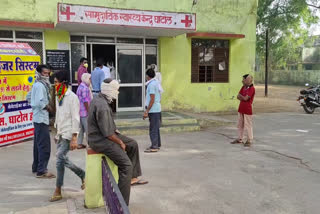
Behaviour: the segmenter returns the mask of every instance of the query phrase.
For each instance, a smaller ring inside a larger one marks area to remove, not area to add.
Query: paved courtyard
[[[162,135],[163,147],[159,153],[153,154],[146,154],[142,151],[149,144],[148,136],[136,136],[140,146],[141,158],[144,178],[149,180],[150,184],[143,186],[132,187],[130,209],[132,214],[182,214],[195,213],[212,214],[233,213],[240,214],[273,213],[304,214],[319,213],[320,207],[318,200],[320,196],[320,138],[319,134],[320,122],[320,114],[309,115],[302,113],[274,113],[255,115],[255,143],[252,148],[247,149],[239,145],[229,145],[230,140],[236,136],[236,131],[233,126],[214,128],[209,128],[200,132],[196,132]],[[32,142],[24,143],[0,149],[1,160],[0,165],[0,213],[42,213],[104,213],[103,208],[91,210],[83,209],[83,193],[80,189],[80,180],[68,170],[66,171],[64,192],[67,197],[62,201],[50,204],[48,200],[54,189],[55,180],[40,180],[34,177],[31,172],[32,154]],[[70,152],[70,158],[85,169],[85,150]],[[54,145],[49,167],[51,171],[55,172]],[[228,116],[223,118],[232,122],[236,116]]]

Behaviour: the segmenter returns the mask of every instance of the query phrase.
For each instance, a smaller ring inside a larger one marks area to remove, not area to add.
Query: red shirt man
[[[88,63],[87,59],[83,57],[80,60],[80,65],[78,69],[77,76],[78,86],[80,85],[82,81],[81,79],[83,74],[86,73],[87,73]]]
[[[237,99],[240,100],[240,104],[238,110],[238,139],[230,143],[233,143],[231,144],[243,143],[243,140],[244,134],[247,134],[247,140],[245,144],[244,142],[244,146],[249,147],[250,147],[253,140],[253,136],[252,117],[252,104],[254,99],[255,93],[255,89],[252,83],[254,78],[250,75],[248,74],[243,76],[243,81],[242,79],[243,86],[239,92]]]
[[[255,89],[252,83],[250,86],[243,86],[239,92],[239,94],[243,96],[244,97],[248,96],[250,98],[246,101],[244,100],[240,100],[240,103],[238,111],[239,113],[248,115],[252,115],[252,104],[254,99],[255,93]]]

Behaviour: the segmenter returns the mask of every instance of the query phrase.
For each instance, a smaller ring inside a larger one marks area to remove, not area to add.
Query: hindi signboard
[[[192,13],[181,13],[153,11],[133,10],[119,9],[100,7],[77,5],[58,3],[58,23],[70,23],[93,24],[120,26],[142,27],[151,28],[181,29],[182,30],[196,30],[196,14]]]
[[[33,136],[33,129],[34,131],[32,120],[33,115],[32,113],[31,106],[27,104],[26,97],[27,93],[30,91],[34,82],[36,68],[40,62],[40,57],[28,44],[20,43],[12,43],[0,42],[0,146],[7,145]]]
[[[70,69],[70,65],[69,50],[46,50],[46,63],[52,66],[54,71],[63,70],[69,71]]]

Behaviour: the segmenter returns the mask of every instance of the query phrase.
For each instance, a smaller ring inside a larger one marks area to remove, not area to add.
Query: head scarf
[[[108,103],[111,103],[113,99],[117,99],[118,98],[119,90],[120,85],[119,85],[118,81],[114,80],[113,80],[109,83],[102,82],[101,87],[101,92],[103,96],[107,99]]]
[[[91,100],[93,97],[92,90],[92,86],[90,78],[91,78],[91,74],[87,73],[84,73],[81,78],[82,82],[82,83],[86,84],[89,88]]]
[[[61,106],[63,101],[63,99],[68,88],[66,84],[62,83],[58,83],[60,84],[57,84],[55,88],[56,90],[56,95],[58,100],[59,106]]]
[[[151,64],[151,68],[156,72],[158,72],[158,69],[156,64]]]
[[[82,83],[83,82],[88,86],[90,86],[91,82],[90,80],[91,76],[92,75],[88,73],[84,73],[81,78]]]

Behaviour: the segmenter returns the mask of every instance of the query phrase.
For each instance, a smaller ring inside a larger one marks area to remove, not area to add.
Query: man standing
[[[147,70],[146,75],[148,81],[146,84],[147,86],[146,103],[145,102],[146,109],[143,116],[143,120],[149,117],[150,125],[149,130],[149,134],[151,142],[151,146],[146,149],[145,152],[149,153],[154,152],[158,152],[161,146],[160,128],[161,120],[161,106],[160,102],[161,98],[160,90],[160,86],[159,82],[155,79],[155,71],[151,68]]]
[[[64,71],[56,72],[54,80],[56,93],[56,117],[55,126],[57,129],[57,133],[56,137],[57,143],[56,161],[57,173],[56,188],[54,193],[50,200],[51,202],[61,200],[62,198],[61,189],[63,185],[64,177],[65,167],[67,167],[75,173],[81,180],[82,184],[81,188],[84,189],[85,176],[85,172],[80,168],[71,162],[67,156],[68,150],[73,150],[77,148],[77,135],[79,131],[80,119],[79,114],[79,110],[80,110],[78,97],[74,94],[68,86],[68,74]]]
[[[130,193],[131,185],[138,185],[147,184],[148,182],[138,178],[142,174],[141,170],[138,145],[136,141],[120,134],[116,127],[113,117],[112,110],[110,107],[111,102],[118,97],[119,84],[117,81],[110,79],[106,79],[102,84],[100,93],[95,97],[93,99],[90,106],[88,120],[88,140],[90,148],[99,153],[103,153],[107,156],[118,166],[119,180],[118,186],[127,205],[129,204]]]
[[[82,81],[81,78],[84,73],[87,73],[88,63],[87,59],[83,57],[80,60],[80,65],[78,69],[77,76],[78,85],[80,85]]]
[[[101,85],[104,79],[105,79],[105,75],[102,69],[103,67],[103,62],[100,58],[98,61],[97,59],[97,66],[94,70],[91,75],[92,85],[93,90],[92,91],[94,96],[98,95],[99,92],[100,94],[101,89]]]
[[[111,77],[110,68],[107,66],[103,65],[102,71],[103,70],[105,75],[104,79],[112,78]]]
[[[80,130],[78,138],[78,149],[83,149],[87,147],[83,144],[84,134],[88,135],[88,129],[87,122],[89,107],[92,97],[90,89],[91,81],[91,75],[87,73],[86,73],[82,75],[82,82],[78,88],[77,91],[77,95],[79,99],[80,103]]]
[[[50,136],[49,129],[49,111],[51,111],[50,104],[49,106],[50,94],[49,96],[50,84],[49,79],[50,71],[46,65],[40,65],[36,68],[37,72],[36,80],[32,88],[31,95],[31,105],[33,113],[34,133],[34,140],[33,159],[32,172],[35,173],[37,178],[56,178],[53,174],[48,172],[47,168],[50,156],[51,150]]]
[[[245,147],[250,147],[252,143],[253,139],[252,115],[252,104],[254,99],[255,93],[255,89],[252,83],[253,82],[253,78],[251,75],[247,74],[243,76],[243,81],[242,79],[243,86],[239,92],[237,99],[240,100],[240,103],[238,111],[238,117],[239,115],[238,124],[238,139],[230,143],[232,144],[236,144],[243,143],[244,132],[246,132],[247,136],[247,140],[244,144]]]

